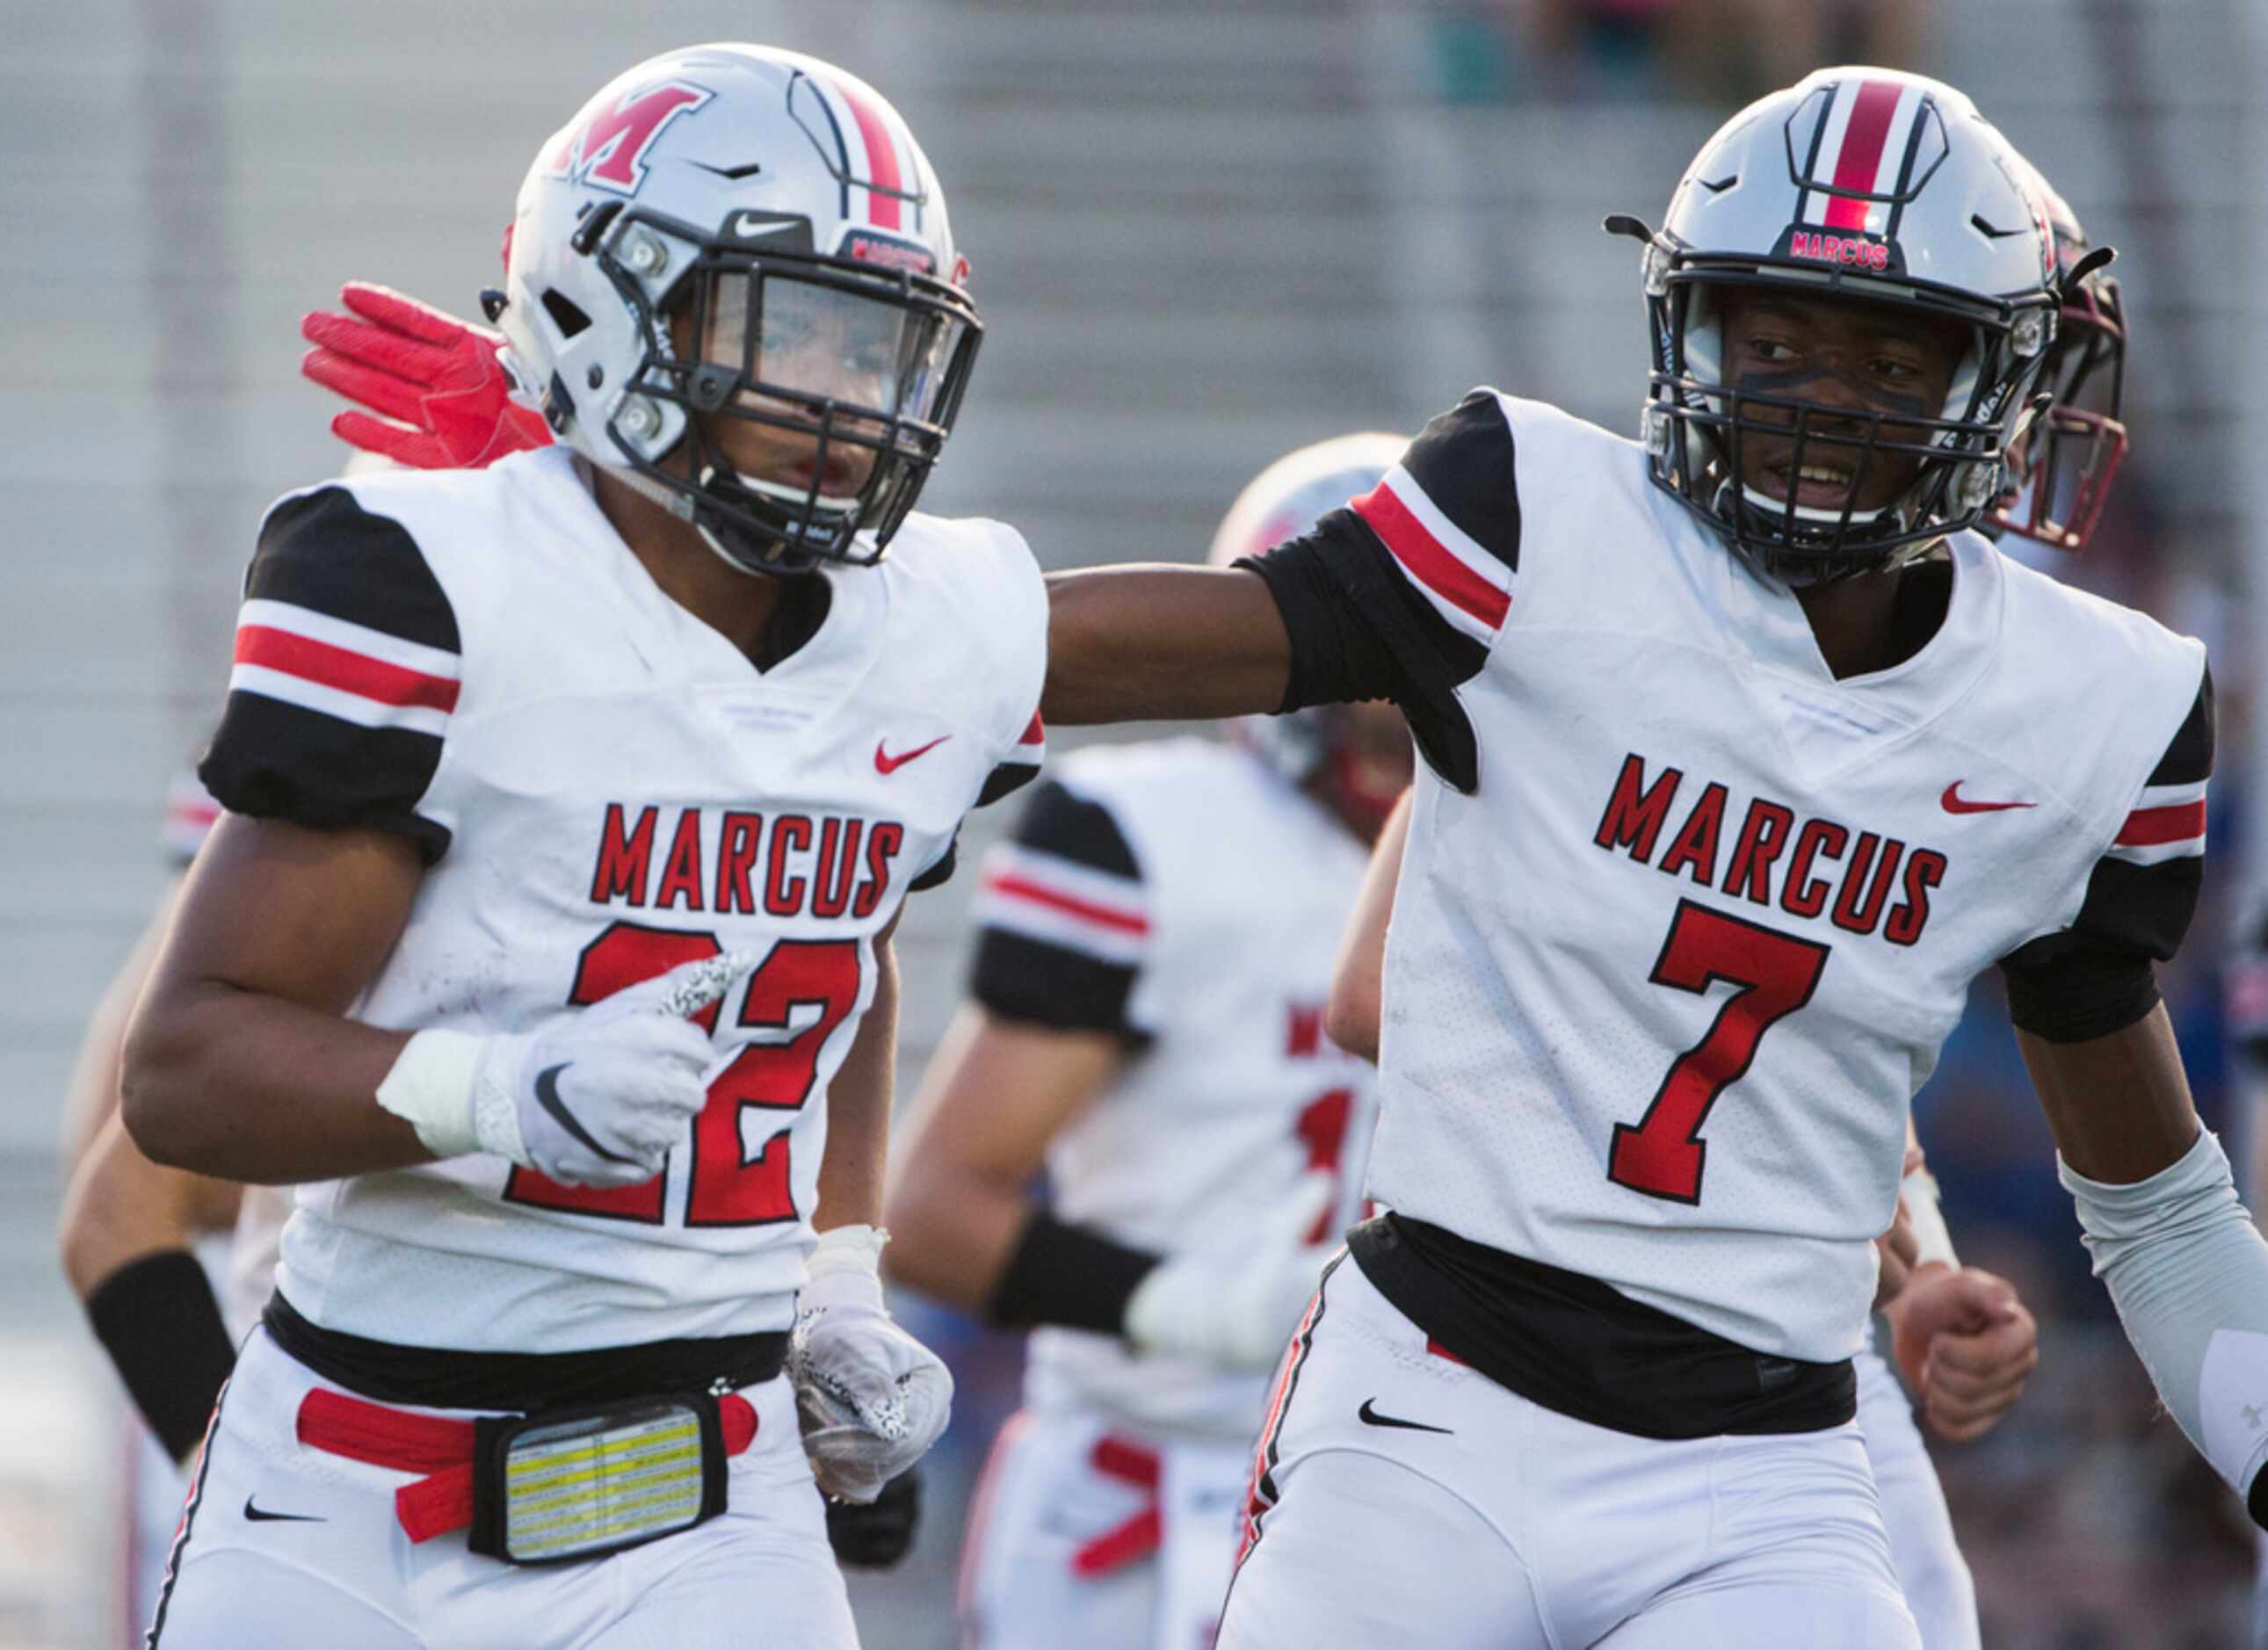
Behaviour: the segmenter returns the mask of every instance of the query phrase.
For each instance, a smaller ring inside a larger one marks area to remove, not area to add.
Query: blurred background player
[[[173,912],[178,882],[167,888],[139,941],[97,1005],[82,1041],[66,1109],[66,1160],[72,1170],[58,1235],[63,1267],[134,1407],[121,1461],[122,1587],[114,1642],[140,1646],[157,1599],[170,1540],[179,1523],[188,1481],[185,1475],[242,1337],[254,1323],[266,1296],[288,1196],[273,1188],[251,1188],[153,1163],[136,1147],[116,1116],[120,1058],[126,1026]],[[182,774],[169,796],[162,846],[178,873],[193,860],[218,810],[192,774]]]
[[[1004,1325],[1029,1328],[1023,1407],[995,1440],[964,1536],[961,1612],[971,1650],[1177,1650],[1210,1642],[1235,1550],[1235,1520],[1270,1368],[1329,1251],[1359,1210],[1373,1110],[1371,1073],[1322,1035],[1332,948],[1362,874],[1366,847],[1412,770],[1407,729],[1392,706],[1369,703],[1240,724],[1227,741],[1190,737],[1080,751],[1037,788],[1012,839],[988,855],[975,913],[980,927],[968,1001],[930,1068],[899,1153],[887,1208],[893,1278]],[[1285,455],[1250,483],[1218,530],[1214,564],[1263,551],[1374,484],[1405,443],[1366,433],[1330,439]]]
[[[1881,1265],[1874,1304],[1879,1319],[1867,1344],[1857,1355],[1857,1414],[1897,1575],[1926,1650],[1977,1650],[1981,1638],[1973,1579],[1959,1549],[1942,1490],[1917,1425],[1917,1403],[1940,1437],[1965,1443],[1988,1433],[2016,1402],[2037,1361],[2037,1326],[2008,1281],[1959,1263],[1939,1204],[1937,1189],[1911,1135],[1896,1222],[1876,1244]],[[1377,844],[1335,969],[1327,1027],[1334,1041],[1366,1061],[1377,1061],[1385,949],[1410,816],[1407,801],[1396,807]],[[1902,1388],[1880,1348],[1881,1321],[1887,1320],[1907,1386]]]
[[[2109,268],[2095,267],[2073,282],[2070,280],[2095,247],[2066,199],[2028,162],[2023,171],[2045,207],[2060,272],[2067,282],[2056,333],[2044,358],[2036,393],[2051,398],[2043,414],[2028,424],[2007,454],[2009,490],[1987,513],[1984,525],[2007,549],[2014,549],[2007,535],[2073,555],[2084,548],[2099,523],[2129,443],[2123,411],[2127,344],[2125,306],[2118,280]]]

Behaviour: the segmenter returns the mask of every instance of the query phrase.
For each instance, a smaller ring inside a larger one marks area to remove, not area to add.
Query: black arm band
[[[1258,574],[1268,586],[1292,642],[1292,662],[1282,712],[1318,703],[1390,699],[1402,709],[1422,755],[1435,772],[1460,791],[1470,794],[1477,785],[1477,740],[1454,690],[1484,667],[1488,650],[1439,618],[1396,571],[1391,556],[1351,510],[1328,512],[1312,533],[1235,564]]]
[[[2029,947],[2001,961],[2012,1022],[2018,1028],[2051,1043],[2072,1043],[2112,1034],[2139,1021],[2161,1001],[2150,959],[2104,945],[2079,940],[2035,961],[2026,954],[2034,949]]]
[[[1408,679],[1384,640],[1366,617],[1351,611],[1348,597],[1316,540],[1311,536],[1280,547],[1263,556],[1241,558],[1235,565],[1258,574],[1268,586],[1293,645],[1286,693],[1280,712],[1321,703],[1405,697]]]
[[[1127,1301],[1143,1278],[1159,1263],[1160,1256],[1117,1242],[1088,1229],[1064,1224],[1042,1210],[1031,1217],[986,1308],[991,1322],[1010,1328],[1050,1324],[1114,1335],[1121,1333]]]
[[[221,1389],[233,1366],[235,1352],[206,1273],[191,1252],[171,1249],[137,1258],[112,1272],[92,1292],[85,1304],[93,1329],[143,1417],[173,1459],[182,1460],[199,1444]]]

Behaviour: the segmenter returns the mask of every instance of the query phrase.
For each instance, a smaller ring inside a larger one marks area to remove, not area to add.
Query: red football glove
[[[511,453],[551,444],[551,433],[541,414],[511,399],[514,386],[499,357],[503,336],[382,286],[352,281],[341,287],[341,300],[352,315],[314,311],[302,317],[302,335],[314,347],[301,358],[301,372],[310,379],[373,411],[342,411],[332,420],[331,431],[349,445],[416,468],[482,468]]]

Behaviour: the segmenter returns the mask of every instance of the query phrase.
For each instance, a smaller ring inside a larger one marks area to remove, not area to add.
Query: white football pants
[[[189,1481],[129,1403],[122,1411],[121,1425],[122,1540],[119,1632],[104,1643],[139,1647],[158,1600],[172,1541],[179,1525]]]
[[[1228,1595],[1219,1650],[1378,1650],[1407,1645],[1437,1650],[1918,1650],[1919,1639],[1900,1592],[1857,1423],[1819,1432],[1666,1441],[1638,1438],[1560,1416],[1427,1349],[1427,1336],[1382,1298],[1351,1259],[1332,1268],[1289,1352],[1259,1447],[1248,1545]]]
[[[965,1650],[1197,1650],[1211,1643],[1236,1550],[1237,1527],[1251,1455],[1249,1445],[1143,1435],[1087,1414],[1023,1412],[1010,1418],[992,1447],[973,1504],[963,1550],[960,1605]]]
[[[1858,1420],[1877,1491],[1896,1571],[1926,1650],[1980,1650],[1981,1640],[1973,1579],[1955,1542],[1947,1503],[1904,1389],[1887,1361],[1871,1347],[1857,1355]]]
[[[758,1413],[758,1433],[747,1452],[728,1461],[728,1511],[693,1529],[591,1561],[522,1567],[469,1553],[462,1530],[412,1544],[395,1516],[394,1491],[418,1477],[303,1447],[295,1430],[300,1400],[320,1381],[259,1331],[245,1345],[198,1466],[151,1642],[160,1650],[856,1650],[857,1636],[800,1440],[790,1385],[783,1376],[743,1392]],[[465,1418],[468,1411],[417,1411]]]

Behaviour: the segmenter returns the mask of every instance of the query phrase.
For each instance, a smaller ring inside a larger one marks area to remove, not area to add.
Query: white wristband
[[[453,1158],[483,1150],[475,1098],[485,1040],[470,1033],[430,1028],[413,1035],[375,1092],[378,1105],[410,1123],[423,1145],[438,1158]]]
[[[1900,1196],[1907,1212],[1917,1249],[1916,1265],[1937,1263],[1958,1270],[1959,1263],[1940,1206],[1938,1182],[1925,1166],[1906,1175],[1901,1182]]]
[[[886,1229],[858,1223],[817,1233],[815,1245],[807,1263],[808,1280],[801,1294],[800,1309],[807,1311],[835,1305],[862,1305],[886,1311],[879,1275],[880,1256],[889,1235]]]

